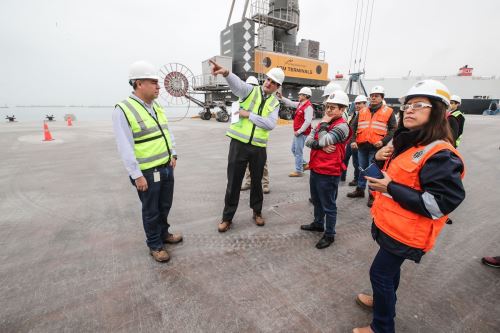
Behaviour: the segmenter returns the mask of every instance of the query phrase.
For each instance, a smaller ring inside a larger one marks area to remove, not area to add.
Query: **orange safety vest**
[[[356,143],[360,144],[361,143],[368,142],[372,144],[382,140],[387,134],[388,128],[388,124],[393,111],[393,109],[384,105],[383,105],[374,113],[372,118],[372,113],[368,107],[363,108],[359,111],[357,129]]]
[[[431,250],[434,245],[436,239],[444,225],[448,217],[447,215],[433,218],[429,218],[403,208],[387,193],[373,192],[375,199],[371,211],[376,226],[386,234],[398,241],[411,247],[421,249],[425,252]],[[463,159],[459,152],[449,143],[441,140],[437,140],[425,146],[413,147],[402,153],[389,162],[387,159],[384,169],[393,181],[407,186],[422,192],[419,176],[420,171],[428,159],[441,150],[450,150],[460,158],[463,164]],[[463,179],[465,172],[465,165],[462,174]]]

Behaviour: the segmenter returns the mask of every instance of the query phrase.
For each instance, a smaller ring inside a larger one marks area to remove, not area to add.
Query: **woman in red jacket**
[[[346,93],[340,90],[332,93],[326,101],[325,112],[323,118],[316,128],[312,130],[306,140],[306,145],[311,149],[309,165],[311,171],[310,180],[310,185],[311,201],[314,206],[314,221],[310,224],[300,226],[302,230],[324,232],[323,236],[315,246],[319,249],[323,249],[331,245],[334,241],[337,211],[336,202],[340,177],[342,173],[346,168],[344,163],[346,143],[350,138],[352,134],[350,129],[347,123],[342,116],[346,108],[349,104],[349,99]]]
[[[450,96],[447,88],[438,81],[424,80],[415,84],[401,100],[404,126],[396,131],[392,146],[385,147],[378,151],[375,157],[383,166],[384,179],[367,178],[368,184],[375,194],[375,200],[371,211],[373,216],[372,233],[380,248],[372,263],[370,274],[373,296],[361,294],[357,298],[357,303],[364,307],[373,309],[373,319],[370,326],[354,329],[353,332],[364,333],[395,332],[394,325],[396,294],[400,278],[400,267],[406,258],[418,263],[424,254],[431,250],[450,213],[458,207],[465,197],[465,192],[462,182],[465,169],[462,157],[453,146],[453,141],[446,117],[446,111],[450,104]]]

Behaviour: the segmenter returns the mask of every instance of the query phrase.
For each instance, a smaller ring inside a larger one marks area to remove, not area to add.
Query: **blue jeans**
[[[350,159],[352,155],[352,159],[354,170],[354,179],[356,182],[359,178],[359,173],[360,173],[359,169],[358,154],[358,150],[356,149],[352,149],[349,143],[346,146],[346,151],[345,156],[344,163],[347,169],[348,167]],[[347,173],[346,169],[342,174],[342,178],[345,179]]]
[[[314,222],[322,226],[325,225],[325,235],[335,235],[335,231],[337,212],[336,200],[338,192],[338,187],[340,176],[322,175],[311,170],[310,179],[310,187],[311,199],[314,206]],[[325,216],[326,218],[326,225],[325,222]]]
[[[400,268],[405,259],[404,258],[393,254],[381,247],[374,259],[370,269],[370,279],[372,286],[374,303],[373,312],[373,320],[371,324],[372,330],[377,333],[390,333],[395,332],[394,321],[396,314],[396,300],[397,302],[396,292],[398,288],[400,279]]]
[[[359,167],[363,168],[363,169],[367,168],[373,159],[377,150],[375,149],[365,149],[359,148],[358,151],[358,157]],[[365,190],[367,181],[363,176],[358,179],[358,183],[357,187]]]
[[[303,164],[305,164],[305,162],[303,158],[303,152],[305,141],[307,137],[306,135],[301,134],[298,136],[294,135],[291,150],[295,158],[295,170],[298,172],[303,172]]]
[[[155,169],[160,173],[160,181],[154,183],[154,170],[143,171],[143,176],[147,179],[148,188],[145,192],[137,191],[142,204],[142,215],[143,225],[146,236],[146,243],[149,248],[153,250],[157,250],[163,248],[163,241],[166,237],[170,226],[167,221],[169,212],[172,205],[174,185],[174,175],[172,166],[160,167]],[[131,180],[133,185],[135,186],[134,180]]]

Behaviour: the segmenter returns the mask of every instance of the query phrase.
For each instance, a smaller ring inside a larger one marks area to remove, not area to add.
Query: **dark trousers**
[[[374,148],[359,148],[358,151],[358,162],[360,167],[364,169],[365,169],[369,166],[375,155],[378,149]],[[358,183],[357,187],[363,189],[363,191],[366,187],[367,181],[364,177],[360,177],[362,178],[358,179]]]
[[[392,254],[381,247],[375,257],[370,270],[370,278],[372,286],[374,303],[373,314],[373,319],[371,326],[374,332],[379,333],[390,333],[395,332],[394,320],[396,313],[395,307],[397,299],[396,294],[399,285],[400,275],[400,268],[405,258]]]
[[[261,213],[262,209],[263,200],[262,183],[262,179],[267,156],[266,148],[254,146],[250,144],[246,144],[234,139],[231,139],[228,157],[227,176],[228,181],[227,184],[225,198],[225,204],[223,212],[223,221],[232,221],[237,209],[239,201],[241,187],[247,164],[249,167],[251,177],[250,200],[250,206],[255,213]]]
[[[310,177],[310,189],[311,199],[314,206],[314,223],[324,226],[326,235],[334,235],[335,231],[337,212],[336,200],[338,192],[338,187],[340,176],[322,175],[311,170]]]
[[[346,152],[345,156],[344,163],[348,169],[348,167],[350,159],[352,155],[352,159],[354,170],[354,180],[356,181],[358,180],[360,171],[359,170],[358,153],[358,149],[352,149],[349,143],[346,146]],[[342,179],[346,179],[347,170],[345,170],[342,174]]]
[[[142,204],[142,215],[143,225],[146,236],[146,244],[150,249],[157,250],[163,248],[163,241],[167,236],[169,225],[167,221],[169,212],[172,205],[174,185],[174,175],[172,166],[162,167],[142,172],[147,181],[148,187],[147,191],[137,191]],[[160,177],[160,181],[154,183],[154,171],[159,171]],[[131,180],[133,185],[135,186],[135,181]]]

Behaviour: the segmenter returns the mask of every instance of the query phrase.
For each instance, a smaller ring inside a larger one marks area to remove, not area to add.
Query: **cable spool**
[[[187,115],[189,111],[191,103],[190,99],[186,97],[192,93],[192,84],[194,75],[189,68],[182,64],[178,63],[168,63],[160,68],[160,96],[169,106],[186,107],[186,111],[183,117],[176,121],[183,120]]]

